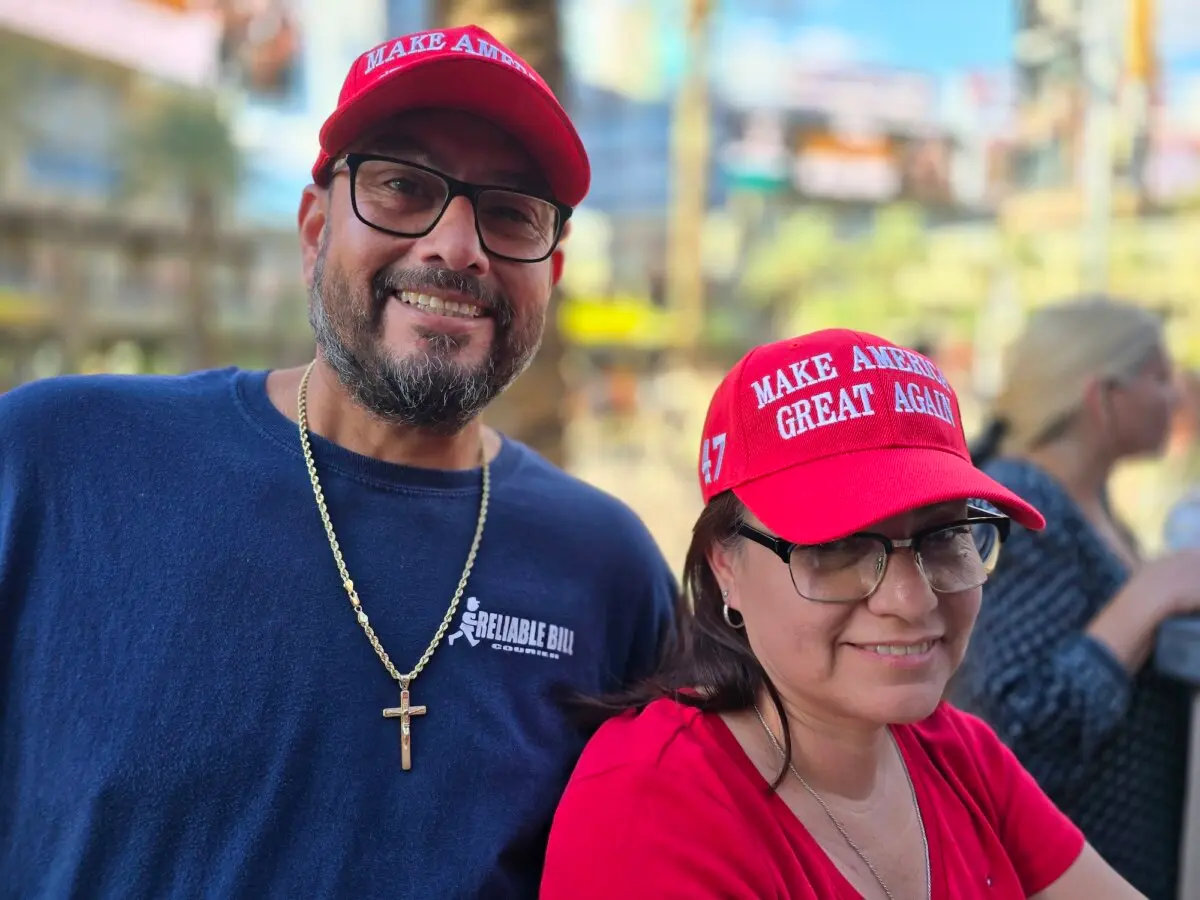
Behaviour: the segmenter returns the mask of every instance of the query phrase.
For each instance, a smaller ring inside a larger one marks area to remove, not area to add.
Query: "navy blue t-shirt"
[[[670,621],[675,582],[646,528],[626,506],[549,465],[526,447],[507,439],[493,464],[490,512],[475,569],[446,638],[412,688],[412,702],[428,708],[412,725],[413,769],[401,771],[398,723],[381,712],[399,703],[398,691],[358,626],[339,579],[307,477],[296,428],[266,398],[265,373],[225,370],[178,377],[70,377],[37,382],[0,396],[0,898],[431,898],[535,896],[548,824],[584,740],[554,703],[560,691],[604,692],[649,672]],[[379,462],[313,437],[316,461],[344,557],[374,629],[402,673],[414,666],[442,620],[466,559],[480,502],[481,471],[431,471]]]

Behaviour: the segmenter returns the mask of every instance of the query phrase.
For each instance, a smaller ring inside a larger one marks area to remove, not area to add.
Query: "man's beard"
[[[476,278],[446,269],[426,268],[378,272],[372,280],[369,298],[356,297],[340,271],[326,269],[326,248],[322,245],[315,265],[309,299],[309,319],[324,357],[355,402],[383,421],[448,434],[459,432],[527,368],[541,343],[545,320],[543,311],[529,312],[527,321],[517,322],[512,303],[502,294],[488,290]],[[383,316],[392,295],[404,290],[427,294],[453,290],[486,306],[493,321],[493,333],[487,357],[471,367],[457,362],[454,355],[472,338],[417,327],[420,345],[403,357],[391,354],[383,345]]]

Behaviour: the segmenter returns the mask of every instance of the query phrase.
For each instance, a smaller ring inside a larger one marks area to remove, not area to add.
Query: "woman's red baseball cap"
[[[931,504],[972,498],[989,502],[1027,528],[1041,530],[1046,522],[1034,507],[972,465],[956,394],[939,368],[927,357],[870,334],[842,329],[826,330],[754,348],[730,371],[716,391],[707,413],[699,462],[700,485],[705,502],[729,489],[772,531],[790,541],[812,545],[847,536],[881,520]]]
[[[333,161],[353,140],[374,125],[400,113],[420,109],[449,109],[472,113],[497,125],[518,140],[540,167],[556,199],[569,206],[579,205],[590,187],[590,165],[585,148],[570,119],[549,87],[533,68],[482,28],[470,26],[427,31],[392,39],[362,54],[352,65],[341,90],[337,107],[319,131],[320,152],[311,172],[316,184],[328,185]]]

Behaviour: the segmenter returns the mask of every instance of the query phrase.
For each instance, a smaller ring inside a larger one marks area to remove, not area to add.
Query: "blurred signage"
[[[1145,184],[1148,195],[1157,202],[1168,202],[1200,193],[1200,139],[1187,136],[1160,133],[1153,138],[1148,156],[1145,174]]]
[[[301,38],[298,3],[294,0],[218,0],[215,5],[221,22],[221,35],[219,60],[223,79],[257,100],[289,100],[298,95],[302,87],[300,74]]]
[[[610,298],[579,298],[566,300],[559,310],[558,323],[564,337],[568,342],[583,346],[628,346],[657,349],[671,346],[679,332],[675,317],[670,311],[654,306],[648,299],[631,296],[617,296]]]
[[[931,205],[946,205],[956,200],[952,177],[952,143],[946,138],[919,138],[908,142],[903,150],[902,187],[903,195],[919,203]]]
[[[796,69],[788,77],[784,89],[784,101],[793,110],[819,113],[835,120],[864,124],[876,130],[921,130],[929,127],[937,120],[939,100],[938,86],[934,78],[923,74],[891,70],[849,69],[825,70]]]
[[[740,137],[725,146],[722,157],[723,168],[733,185],[738,188],[771,192],[787,187],[790,181],[789,174],[790,162],[783,119],[778,113],[756,112],[748,114],[743,120]]]
[[[16,327],[40,325],[50,321],[51,315],[45,298],[0,287],[0,327]]]
[[[1079,4],[1050,0],[1026,0],[1018,5],[1018,19],[1013,48],[1017,74],[1016,101],[1017,105],[1015,163],[1013,170],[1014,187],[1019,190],[1057,190],[1071,187],[1076,180],[1078,150],[1076,144],[1083,125],[1083,43],[1081,8]]]
[[[1009,68],[972,70],[949,78],[947,82],[952,100],[950,109],[944,109],[947,117],[977,137],[992,136],[1008,132],[1011,127],[1017,98],[1017,87],[1015,75]]]
[[[902,188],[902,173],[892,140],[885,136],[858,139],[828,134],[810,134],[801,137],[793,165],[793,182],[798,192],[810,197],[849,201],[885,202],[898,196]]]
[[[211,85],[216,75],[217,46],[219,39],[219,23],[214,16],[202,12],[188,13],[136,0],[0,0],[0,29],[5,29],[91,57],[170,81],[199,87]]]

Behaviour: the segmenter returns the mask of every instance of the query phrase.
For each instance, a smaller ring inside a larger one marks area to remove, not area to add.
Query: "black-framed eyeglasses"
[[[836,603],[854,603],[870,597],[883,581],[890,557],[898,548],[911,549],[920,570],[934,591],[940,593],[955,593],[982,586],[994,569],[1002,545],[1009,535],[1011,519],[970,507],[966,518],[924,529],[905,539],[894,539],[882,534],[863,531],[825,544],[805,545],[787,541],[744,524],[737,527],[738,534],[770,550],[788,565],[796,591],[802,598],[817,602]]]
[[[335,175],[344,168],[349,174],[352,207],[357,218],[365,224],[384,233],[407,238],[423,237],[433,231],[455,197],[466,197],[474,208],[476,231],[482,246],[490,255],[514,262],[533,263],[544,261],[554,252],[573,209],[552,199],[506,187],[466,183],[426,166],[381,155],[350,153],[333,170]]]

